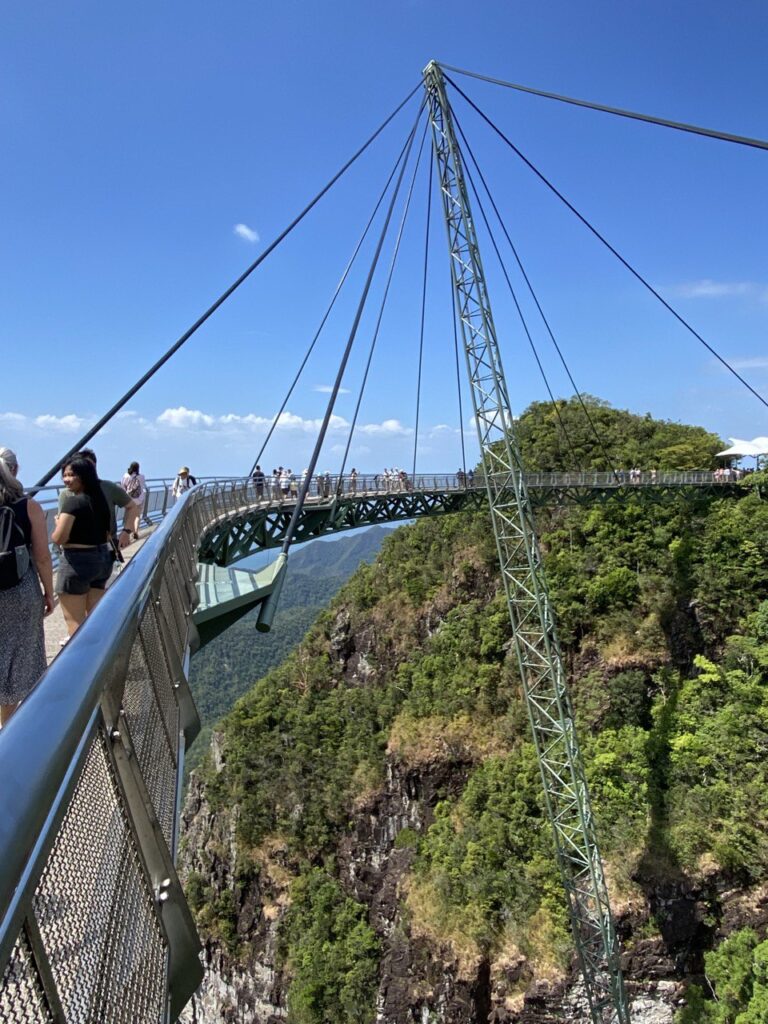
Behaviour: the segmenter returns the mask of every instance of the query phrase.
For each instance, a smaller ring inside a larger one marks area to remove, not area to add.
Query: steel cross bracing
[[[304,506],[294,540],[298,544],[331,533],[372,525],[452,513],[483,507],[485,495],[481,490],[436,488],[432,490],[402,491],[389,493],[346,496]],[[199,561],[225,565],[231,565],[258,551],[282,545],[292,517],[295,501],[282,505],[269,505],[255,508],[244,506],[242,510],[224,515],[210,526],[203,536],[199,548]]]
[[[491,513],[524,693],[541,771],[547,809],[553,828],[555,848],[567,895],[571,923],[593,1022],[628,1024],[629,1014],[620,965],[620,957],[596,835],[584,770],[574,729],[574,719],[566,687],[564,666],[544,577],[531,504],[525,482],[484,274],[443,76],[433,61],[424,73],[442,199],[447,229],[452,277],[466,359]]]

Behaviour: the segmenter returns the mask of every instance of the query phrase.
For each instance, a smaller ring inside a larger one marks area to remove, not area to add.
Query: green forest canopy
[[[353,825],[356,801],[384,785],[388,758],[422,772],[452,764],[466,781],[458,790],[441,792],[428,829],[403,832],[395,843],[412,854],[408,902],[425,934],[463,954],[496,957],[511,943],[528,958],[522,988],[534,977],[564,970],[570,953],[564,908],[510,641],[510,627],[497,572],[495,549],[485,513],[422,520],[391,534],[375,564],[360,569],[319,618],[304,642],[283,664],[255,683],[223,723],[227,765],[218,773],[208,770],[208,795],[214,807],[240,806],[238,826],[243,850],[263,848],[270,836],[278,838],[294,871],[298,908],[283,927],[284,958],[294,982],[288,998],[306,1024],[321,1024],[330,1012],[343,1024],[356,1018],[337,996],[349,988],[349,949],[365,947],[365,966],[353,983],[360,1015],[369,1017],[375,1002],[377,944],[365,928],[361,906],[346,903],[333,867],[338,847]],[[540,514],[538,529],[570,678],[572,695],[604,855],[614,895],[633,895],[643,907],[643,894],[660,885],[715,872],[724,887],[752,883],[768,877],[768,548],[768,505],[754,488],[737,497],[673,497],[662,503],[634,494],[589,507],[563,507]],[[706,469],[722,442],[699,428],[654,421],[589,400],[613,445],[615,464]],[[206,890],[203,877],[192,880],[205,932],[225,941],[234,955],[247,954],[237,940],[236,909],[258,877],[259,864],[244,857],[227,901]],[[537,470],[564,469],[556,419],[537,402],[518,421],[525,458]],[[334,944],[340,977],[316,976],[301,933]],[[664,925],[647,910],[625,923],[627,933],[647,934]],[[344,906],[348,931],[328,935],[326,917],[333,900]],[[585,431],[580,442],[586,464],[599,467],[601,453]],[[365,648],[365,686],[351,668],[359,644]],[[583,416],[572,401],[561,405],[562,418]]]

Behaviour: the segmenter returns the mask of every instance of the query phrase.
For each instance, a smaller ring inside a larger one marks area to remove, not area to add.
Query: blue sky
[[[0,38],[0,341],[3,359],[0,441],[17,449],[25,482],[32,482],[175,340],[291,219],[417,82],[430,58],[553,91],[759,137],[768,137],[768,92],[764,55],[768,10],[764,4],[556,2],[533,4],[409,0],[257,3],[40,3],[6,6]],[[695,326],[763,392],[768,392],[767,153],[699,139],[460,79],[459,83],[520,147]],[[172,473],[184,462],[201,474],[248,470],[416,114],[411,105],[299,228],[95,441],[105,475],[116,475],[135,457],[150,476]],[[621,406],[743,437],[768,433],[764,408],[725,374],[699,345],[629,277],[456,98],[455,106],[581,389]],[[350,461],[364,471],[411,463],[427,179],[422,165]],[[444,228],[433,222],[418,468],[451,469],[458,465],[460,428],[453,373]],[[295,393],[263,463],[304,468],[370,257],[369,247]],[[515,411],[545,393],[487,244],[485,262]],[[376,284],[320,468],[337,468],[381,294]],[[557,395],[571,392],[538,323],[534,335]]]

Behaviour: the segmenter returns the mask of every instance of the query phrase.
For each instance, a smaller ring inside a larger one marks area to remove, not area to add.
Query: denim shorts
[[[104,544],[97,547],[80,549],[71,548],[62,550],[55,588],[57,594],[85,595],[92,589],[104,590],[112,571],[114,558],[110,544]]]

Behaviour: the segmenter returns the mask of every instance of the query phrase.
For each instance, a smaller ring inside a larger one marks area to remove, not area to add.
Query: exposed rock
[[[524,955],[507,955],[503,961],[481,961],[469,972],[448,948],[437,948],[424,936],[415,934],[404,911],[404,884],[415,852],[396,843],[403,828],[419,832],[430,824],[435,803],[448,789],[459,792],[468,769],[441,763],[409,769],[389,757],[385,784],[359,807],[351,831],[338,846],[338,875],[350,895],[370,908],[369,919],[384,944],[375,1024],[485,1024],[548,1024],[589,1019],[583,989],[574,969],[563,985],[533,978]],[[257,853],[248,884],[239,888],[237,932],[242,952],[234,958],[218,942],[208,941],[204,949],[205,981],[181,1020],[186,1024],[227,1024],[247,1021],[256,1024],[278,1024],[286,1019],[286,984],[277,961],[277,939],[292,869],[278,843]],[[661,932],[658,936],[633,940],[624,960],[633,1024],[670,1024],[683,999],[682,967],[703,952],[699,944],[710,935],[703,923],[712,896],[688,884],[655,894]],[[206,875],[218,893],[233,886],[233,865],[239,862],[235,836],[237,808],[213,815],[199,780],[193,779],[185,809],[184,869]],[[768,885],[746,893],[731,889],[722,894],[723,914],[728,930],[768,916]]]

